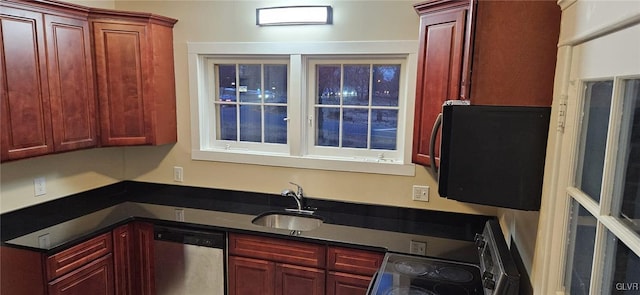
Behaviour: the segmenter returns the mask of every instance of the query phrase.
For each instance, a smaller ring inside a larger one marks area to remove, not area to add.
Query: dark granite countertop
[[[480,232],[486,221],[492,217],[457,213],[349,203],[314,199],[308,199],[308,204],[319,209],[316,213],[324,218],[325,223],[316,229],[291,236],[290,231],[269,228],[252,224],[251,220],[260,213],[291,207],[295,201],[277,195],[126,181],[120,183],[0,215],[0,228],[3,244],[52,253],[62,250],[91,235],[105,231],[133,219],[143,219],[148,221],[232,232],[244,232],[293,239],[302,239],[317,242],[383,250],[401,253],[409,253],[410,241],[418,241],[427,243],[426,256],[476,263],[477,259],[473,238],[476,232]],[[184,222],[175,222],[175,209],[184,209]],[[49,233],[49,245],[40,245],[39,237]]]

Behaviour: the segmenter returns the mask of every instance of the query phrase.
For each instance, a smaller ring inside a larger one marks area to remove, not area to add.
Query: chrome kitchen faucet
[[[295,183],[291,182],[288,182],[291,184],[296,186],[297,188],[297,192],[292,191],[294,190],[286,189],[281,192],[281,196],[286,196],[293,197],[296,202],[297,206],[297,209],[285,209],[288,211],[293,211],[301,213],[307,213],[312,214],[314,211],[306,205],[306,200],[304,197],[303,188],[299,185]]]

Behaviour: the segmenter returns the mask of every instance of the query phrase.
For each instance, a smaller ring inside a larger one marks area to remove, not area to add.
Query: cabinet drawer
[[[85,265],[49,283],[48,288],[48,295],[61,295],[84,294],[114,294],[113,263],[111,253]]]
[[[54,255],[48,257],[46,265],[47,271],[47,276],[48,280],[52,280],[98,258],[112,252],[112,242],[110,233],[106,233],[79,244]]]
[[[229,233],[229,254],[247,257],[259,258],[271,261],[289,263],[305,266],[320,267],[324,267],[325,263],[325,246],[311,243],[271,238]]]
[[[383,253],[339,247],[329,247],[327,251],[327,267],[329,270],[338,271],[356,274],[371,276],[378,270],[381,265],[384,255]]]

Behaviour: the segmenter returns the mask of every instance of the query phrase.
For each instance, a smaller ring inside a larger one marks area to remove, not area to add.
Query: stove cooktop
[[[448,295],[483,294],[479,268],[475,265],[454,262],[409,255],[392,253],[388,253],[383,262],[383,268],[379,271],[376,283],[373,287],[371,295]]]
[[[496,220],[491,220],[486,223],[482,233],[478,233],[475,238],[480,262],[478,265],[420,256],[387,252],[380,268],[369,289],[368,295],[495,295],[518,295],[519,275],[506,245],[505,239]]]

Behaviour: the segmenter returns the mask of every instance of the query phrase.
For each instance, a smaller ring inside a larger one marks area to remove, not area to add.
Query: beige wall
[[[108,9],[115,9],[115,0],[67,0],[66,2],[92,7]]]
[[[174,29],[174,41],[177,97],[178,144],[158,147],[135,147],[100,149],[43,157],[1,165],[2,173],[0,209],[5,212],[124,179],[161,183],[241,190],[276,194],[289,186],[289,180],[301,184],[308,196],[317,198],[437,210],[495,215],[496,208],[473,205],[438,198],[435,182],[424,167],[416,166],[416,177],[327,171],[199,161],[192,161],[190,156],[191,144],[190,115],[186,42],[261,42],[415,40],[418,35],[418,17],[411,6],[418,1],[386,1],[296,1],[296,4],[331,4],[334,9],[334,26],[270,27],[262,28],[255,26],[255,8],[260,7],[283,5],[288,1],[115,1],[115,9],[150,12],[179,19]],[[427,203],[411,201],[411,191],[414,184],[431,186],[431,201]],[[45,198],[33,198],[33,178],[46,174],[49,193]],[[184,167],[184,183],[173,183],[173,166]]]

